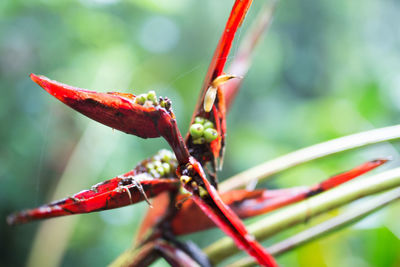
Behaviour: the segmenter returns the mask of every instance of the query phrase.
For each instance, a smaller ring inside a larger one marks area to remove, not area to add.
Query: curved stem
[[[363,132],[335,139],[308,147],[304,148],[271,160],[240,173],[232,177],[220,184],[219,189],[222,192],[230,191],[234,189],[246,187],[244,186],[253,181],[265,180],[274,174],[294,166],[316,159],[320,158],[340,152],[356,148],[381,142],[388,141],[400,138],[400,125],[396,125]]]
[[[356,206],[335,217],[315,226],[301,232],[267,248],[267,249],[272,255],[277,256],[323,236],[334,232],[359,221],[378,210],[400,199],[400,188],[396,188],[374,198],[366,203],[359,204]],[[246,257],[228,266],[229,267],[244,267],[257,266],[253,259],[249,257]]]
[[[254,235],[257,240],[264,240],[276,234],[293,226],[307,221],[311,218],[335,208],[339,207],[357,199],[389,189],[400,186],[400,167],[392,170],[360,180],[354,181],[331,190],[289,207],[282,209],[271,215],[262,218],[248,227],[249,232]],[[226,238],[222,238],[205,249],[205,253],[209,256],[211,262],[215,264],[236,253],[238,250],[230,239]]]

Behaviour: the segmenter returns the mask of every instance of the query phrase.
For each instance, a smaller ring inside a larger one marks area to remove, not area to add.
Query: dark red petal
[[[250,6],[251,6],[252,0],[236,0],[233,6],[229,17],[222,35],[215,51],[211,62],[209,66],[208,70],[203,86],[203,98],[206,90],[214,79],[222,74],[233,42],[233,40],[237,31],[245,17]]]
[[[7,218],[8,224],[16,224],[25,223],[36,220],[83,213],[87,213],[104,210],[117,208],[136,203],[155,196],[165,191],[174,190],[179,186],[179,180],[173,178],[155,179],[148,175],[144,174],[135,175],[134,170],[121,176],[116,177],[112,179],[98,184],[94,186],[89,190],[85,190],[78,193],[71,197],[63,199],[35,209],[27,210],[11,215]]]
[[[320,183],[319,185],[315,186],[314,190],[320,191],[324,191],[334,187],[350,180],[354,178],[372,170],[382,165],[388,161],[388,159],[377,159],[365,163],[358,166],[348,171],[334,176]]]
[[[135,95],[116,93],[100,93],[77,88],[48,79],[47,77],[31,74],[31,79],[52,95],[67,105],[81,113],[101,123],[118,130],[144,138],[152,138],[160,136],[157,126],[157,122],[161,116],[161,113],[165,110],[158,110],[153,107],[146,108],[134,103]]]
[[[244,78],[252,62],[252,58],[254,50],[257,44],[262,38],[263,34],[269,27],[271,23],[273,14],[277,3],[277,1],[267,1],[257,16],[255,20],[252,24],[250,29],[245,36],[241,38],[241,42],[233,60],[230,64],[228,71],[229,74]],[[242,83],[243,79],[233,79],[220,86],[221,90],[224,94],[226,103],[226,110],[229,111],[233,101]]]
[[[30,78],[52,95],[67,105],[90,118],[115,129],[144,138],[164,137],[171,146],[180,162],[187,162],[189,155],[184,145],[184,142],[178,129],[173,113],[159,106],[153,107],[145,107],[135,103],[136,96],[130,94],[114,92],[108,93],[100,93],[77,88],[54,81],[42,76],[31,74]]]

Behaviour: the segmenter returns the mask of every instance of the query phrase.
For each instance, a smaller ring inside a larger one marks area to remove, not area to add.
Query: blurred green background
[[[129,170],[140,160],[167,146],[162,139],[144,140],[118,132],[94,122],[71,110],[47,94],[29,79],[28,74],[34,72],[71,85],[103,91],[123,91],[138,94],[152,89],[171,98],[181,131],[185,132],[207,67],[232,5],[233,0],[57,0],[0,0],[0,116],[1,120],[0,141],[0,266],[105,266],[130,246],[148,205],[142,204],[105,212],[74,216],[14,227],[6,226],[5,216],[14,211],[33,207],[72,194]],[[272,158],[300,148],[333,138],[370,129],[398,124],[400,111],[400,2],[396,0],[333,1],[327,0],[286,0],[279,3],[273,24],[267,36],[257,48],[252,66],[229,116],[225,169],[220,175],[222,179]],[[279,257],[278,262],[283,266],[400,266],[400,204],[396,203],[355,225]],[[399,142],[381,144],[332,156],[303,165],[277,175],[267,186],[278,187],[309,184],[350,168],[366,160],[380,156],[393,156],[394,160],[381,170],[399,165]],[[188,236],[203,247],[223,235],[218,229]],[[239,42],[264,1],[256,1],[237,36]],[[308,226],[304,225],[265,243],[271,243]],[[237,50],[237,41],[233,46],[231,57]],[[165,266],[166,262],[160,261],[154,265]]]

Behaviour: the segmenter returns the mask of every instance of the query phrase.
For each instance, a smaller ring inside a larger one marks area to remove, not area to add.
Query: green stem
[[[389,171],[363,179],[353,181],[289,207],[282,209],[269,216],[265,216],[248,227],[249,232],[254,235],[257,240],[262,241],[276,234],[293,226],[307,221],[311,218],[315,216],[346,204],[362,197],[400,186],[400,167]],[[238,250],[232,241],[227,238],[223,238],[205,248],[205,252],[213,263],[217,263],[238,252]]]
[[[340,152],[368,145],[400,138],[400,125],[396,125],[383,128],[376,129],[355,134],[335,139],[308,147],[296,151],[274,159],[249,169],[230,178],[219,185],[219,192],[225,192],[244,187],[248,184],[253,181],[265,180],[272,175],[289,168],[300,164],[306,162]]]
[[[342,229],[342,228],[359,221],[374,212],[395,201],[400,199],[400,188],[395,188],[374,198],[366,203],[358,204],[358,205],[335,217],[286,239],[267,248],[268,252],[275,256],[282,254],[297,247],[314,240],[320,237],[338,230]],[[228,266],[231,267],[243,267],[258,266],[251,257],[246,257]]]

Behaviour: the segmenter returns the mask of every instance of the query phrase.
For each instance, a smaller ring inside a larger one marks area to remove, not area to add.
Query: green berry
[[[195,123],[204,124],[205,120],[204,118],[200,117],[195,117],[194,123],[195,121]]]
[[[157,169],[157,168],[162,166],[162,165],[161,161],[157,160],[153,162],[155,169]]]
[[[151,101],[155,102],[157,97],[156,98],[156,94],[155,91],[149,91],[147,95],[147,99]]]
[[[201,138],[194,139],[192,140],[193,144],[204,144],[206,141],[207,140],[203,137],[199,137]]]
[[[163,176],[165,173],[165,171],[163,167],[162,166],[158,166],[160,167],[157,167],[156,171],[158,172],[160,176]]]
[[[162,157],[162,161],[167,162],[169,162],[171,159],[171,155],[167,154],[164,154]]]
[[[146,164],[146,169],[149,171],[153,169],[154,169],[154,164],[149,162],[149,163]]]
[[[186,190],[183,186],[181,186],[179,192],[180,190],[180,193],[185,195],[188,194],[192,194],[190,192]],[[178,203],[177,204],[178,206]]]
[[[213,128],[214,128],[214,124],[210,121],[207,120],[203,125],[204,125],[204,129]]]
[[[202,136],[203,134],[204,128],[202,124],[196,123],[194,124],[192,124],[189,130],[190,131],[190,135],[195,139],[196,139]]]
[[[161,160],[165,162],[169,162],[172,158],[173,156],[171,152],[165,149],[162,150],[158,152],[160,153],[158,153],[160,156]]]
[[[199,194],[201,198],[203,198],[208,195],[208,192],[201,186],[199,186]]]
[[[216,139],[218,137],[218,133],[215,129],[211,128],[207,128],[209,129],[204,130],[204,135],[205,141],[209,143]]]
[[[142,105],[145,103],[147,95],[145,94],[141,94],[137,96],[135,100],[136,103]]]
[[[163,163],[162,166],[164,170],[165,174],[169,174],[171,172],[171,168],[169,164],[167,163]]]
[[[154,169],[150,170],[151,177],[152,175],[155,179],[156,178],[160,177],[160,174]]]

